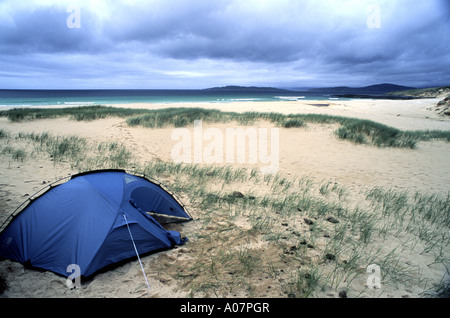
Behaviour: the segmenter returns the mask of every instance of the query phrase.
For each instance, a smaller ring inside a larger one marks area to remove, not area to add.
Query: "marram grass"
[[[0,116],[7,117],[10,121],[15,122],[68,116],[77,121],[89,121],[113,116],[126,118],[127,124],[131,126],[142,126],[151,128],[172,127],[185,127],[193,124],[195,120],[201,120],[212,123],[221,123],[234,121],[244,125],[250,125],[259,120],[269,121],[280,127],[289,128],[305,127],[309,123],[339,124],[340,126],[335,133],[338,138],[351,141],[358,144],[367,144],[382,147],[416,148],[418,141],[425,141],[435,139],[450,141],[450,131],[429,130],[425,131],[404,131],[368,120],[319,114],[292,114],[286,115],[278,113],[244,112],[246,113],[224,112],[215,109],[195,108],[171,108],[152,110],[109,107],[96,105],[94,106],[63,108],[23,108],[1,111]]]

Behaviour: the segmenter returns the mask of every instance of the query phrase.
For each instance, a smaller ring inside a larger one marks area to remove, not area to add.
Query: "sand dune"
[[[382,148],[366,145],[356,145],[348,141],[339,140],[334,134],[337,125],[308,124],[306,128],[280,129],[280,163],[279,172],[284,175],[294,177],[308,176],[318,181],[329,180],[346,187],[352,193],[375,186],[415,192],[446,194],[450,189],[450,167],[448,160],[450,153],[450,144],[442,141],[419,142],[417,149]],[[94,280],[86,283],[82,289],[71,290],[64,286],[64,279],[48,272],[44,273],[23,269],[21,265],[8,261],[0,262],[0,269],[6,273],[11,287],[4,293],[6,297],[183,297],[189,292],[182,289],[172,277],[151,270],[151,264],[158,262],[167,265],[189,259],[191,251],[188,246],[158,255],[147,256],[143,260],[148,272],[152,291],[147,291],[140,269],[135,263],[128,263],[110,272],[97,275]],[[402,129],[414,130],[429,129],[450,130],[450,120],[439,117],[428,109],[437,100],[407,101],[319,101],[318,104],[327,103],[329,107],[319,107],[308,105],[309,101],[299,102],[204,104],[146,104],[120,105],[135,108],[198,107],[217,108],[221,110],[241,112],[248,111],[292,113],[317,113],[346,116],[369,119]],[[123,118],[109,118],[88,122],[78,122],[65,118],[37,120],[28,122],[12,123],[0,117],[0,128],[14,136],[21,132],[37,133],[48,132],[54,135],[76,135],[95,143],[115,141],[123,143],[134,155],[137,162],[141,164],[151,161],[171,162],[171,148],[176,142],[170,139],[174,128],[153,129],[128,126]],[[55,164],[39,153],[34,153],[23,162],[4,157],[0,164],[0,222],[25,199],[48,183],[75,172],[68,162]],[[237,218],[236,227],[248,230],[252,227],[246,219]],[[231,124],[204,124],[204,129],[214,127],[224,132]],[[181,229],[185,232],[194,232],[200,224],[192,222]],[[406,293],[404,289],[389,292],[390,297],[399,297]],[[267,243],[259,241],[250,243],[261,249],[268,248]],[[272,128],[272,123],[258,123],[259,127]],[[233,166],[251,168],[259,165],[237,164]],[[412,296],[421,293],[410,286]],[[197,217],[201,217],[202,211],[195,210]],[[281,294],[268,294],[277,298]],[[237,296],[247,296],[238,292]],[[434,277],[439,277],[439,270]]]

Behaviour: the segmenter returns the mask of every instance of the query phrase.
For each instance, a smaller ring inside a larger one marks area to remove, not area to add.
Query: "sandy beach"
[[[148,292],[138,264],[132,261],[105,273],[98,274],[78,289],[70,290],[65,284],[65,279],[52,273],[25,269],[20,264],[6,260],[0,262],[0,272],[5,274],[9,287],[1,297],[217,297],[289,297],[293,292],[288,292],[289,280],[301,266],[315,264],[326,272],[331,262],[318,262],[325,255],[329,255],[326,240],[337,230],[318,216],[314,221],[326,233],[314,241],[314,247],[307,250],[306,265],[296,265],[282,257],[272,264],[278,270],[276,275],[267,273],[267,267],[259,274],[244,272],[235,277],[229,291],[217,281],[217,288],[198,288],[203,282],[188,271],[214,247],[213,242],[203,242],[200,234],[205,232],[215,235],[222,224],[232,224],[232,233],[226,250],[222,243],[216,247],[233,256],[232,251],[244,249],[250,253],[264,253],[283,254],[284,249],[301,244],[294,242],[295,234],[275,242],[266,234],[249,234],[255,227],[255,214],[262,216],[273,212],[258,207],[238,212],[224,207],[223,212],[210,224],[204,223],[210,213],[188,193],[179,193],[180,197],[187,205],[196,221],[176,226],[178,230],[191,239],[184,247],[143,257],[151,288]],[[338,202],[352,208],[367,198],[368,191],[375,188],[415,194],[447,196],[450,190],[450,143],[440,140],[420,141],[415,149],[379,147],[371,145],[358,145],[336,137],[337,124],[309,124],[305,127],[293,128],[279,128],[279,175],[288,180],[310,180],[309,184],[314,193],[330,202]],[[79,167],[68,159],[56,163],[46,154],[33,149],[33,143],[16,138],[19,134],[40,134],[46,132],[53,136],[79,136],[94,145],[115,142],[123,144],[134,156],[128,169],[140,168],[151,162],[172,163],[171,151],[177,142],[171,139],[175,127],[151,128],[129,126],[124,118],[111,117],[90,121],[76,121],[69,118],[43,119],[13,123],[1,116],[0,129],[10,136],[7,141],[1,140],[3,149],[8,146],[26,149],[28,155],[22,162],[2,153],[0,176],[0,223],[24,200],[47,184],[78,171]],[[109,105],[115,107],[158,109],[173,107],[203,107],[235,112],[275,112],[285,114],[303,114],[314,113],[367,119],[403,130],[450,130],[450,118],[436,115],[433,108],[440,99],[420,99],[416,100],[386,100],[253,102],[176,104],[141,104]],[[344,280],[328,288],[318,289],[316,297],[338,297],[339,291],[347,288],[349,297],[421,297],[426,289],[440,282],[445,273],[449,255],[448,228],[443,237],[446,247],[437,260],[436,252],[428,252],[422,240],[398,256],[399,262],[406,267],[414,269],[406,279],[384,284],[382,289],[369,290],[366,285],[365,265],[358,265],[354,272],[359,274],[352,282]],[[271,189],[268,182],[238,181],[212,185],[211,190],[251,193],[258,197],[274,192],[278,197],[294,189]],[[412,233],[397,235],[393,231],[384,236],[374,234],[367,248],[373,250],[381,247],[394,249],[409,240]],[[290,233],[299,233],[310,239],[310,227],[303,216],[289,218],[275,213],[266,215],[274,222],[289,224]],[[213,128],[224,133],[227,128],[249,127],[233,123],[203,123],[203,129]],[[170,187],[176,188],[179,181],[176,176],[166,173],[157,177]],[[260,165],[245,163],[222,164],[235,169],[256,169]],[[350,248],[341,254],[340,264],[348,264]],[[259,128],[275,128],[274,124],[262,121],[254,124]],[[340,188],[343,195],[337,190],[323,190],[330,184]],[[369,214],[374,208],[367,202],[363,204]],[[274,229],[277,233],[287,230],[283,224]],[[210,263],[217,255],[212,253],[208,258]],[[253,280],[241,285],[234,281]],[[176,274],[184,266],[184,272]]]

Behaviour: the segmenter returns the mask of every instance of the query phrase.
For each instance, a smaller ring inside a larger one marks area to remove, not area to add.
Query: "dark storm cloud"
[[[33,10],[25,9],[15,12],[10,23],[0,22],[2,31],[0,34],[0,52],[14,54],[41,53],[51,52],[52,53],[84,51],[91,51],[99,47],[103,38],[97,38],[95,32],[92,32],[92,28],[68,29],[66,22],[69,15],[64,8],[59,8],[47,7],[45,8],[37,8]],[[87,11],[83,18],[87,25],[92,25],[93,20]]]
[[[51,74],[52,78],[74,78],[80,81],[84,79],[96,85],[106,79],[132,86],[144,79],[154,78],[165,85],[183,85],[183,80],[191,78],[206,86],[218,84],[263,83],[301,85],[339,84],[386,82],[392,79],[400,84],[450,81],[446,69],[450,60],[448,45],[450,41],[449,6],[446,1],[377,1],[327,0],[317,1],[279,0],[275,1],[259,0],[234,1],[230,0],[206,1],[201,0],[143,1],[48,1],[43,4],[39,1],[29,1],[28,5],[8,0],[0,2],[0,68],[0,84],[16,76],[18,80],[24,72],[43,76]],[[70,13],[66,8],[75,3],[80,8],[81,28],[69,28],[66,23]],[[380,25],[371,25],[373,14],[379,14]],[[151,86],[156,82],[146,81]]]

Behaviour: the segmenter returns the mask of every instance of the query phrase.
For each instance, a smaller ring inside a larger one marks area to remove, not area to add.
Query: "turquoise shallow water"
[[[335,99],[332,95],[328,94],[294,91],[239,91],[183,90],[0,90],[0,107],[21,107],[45,105],[61,105],[74,106],[87,105],[110,104],[151,103],[190,103],[194,102],[211,103],[226,103],[239,101],[244,102],[272,101],[299,100],[322,100]]]

